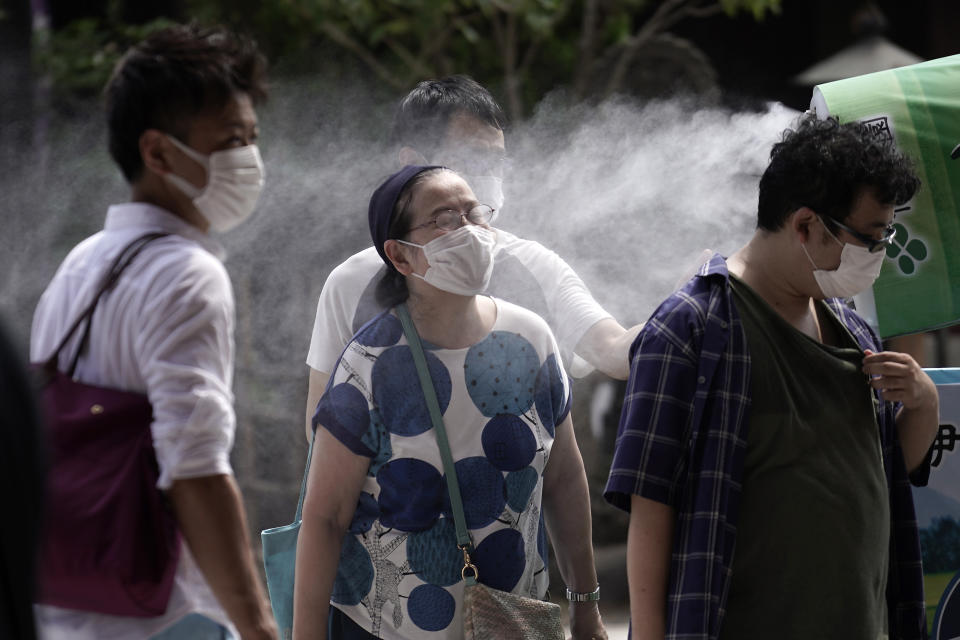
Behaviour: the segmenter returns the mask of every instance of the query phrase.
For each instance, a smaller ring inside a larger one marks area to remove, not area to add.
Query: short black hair
[[[143,167],[138,141],[145,130],[153,128],[173,134],[182,139],[186,136],[189,119],[208,109],[222,108],[235,93],[247,93],[255,103],[265,100],[265,59],[252,40],[221,27],[203,28],[193,24],[174,26],[158,31],[130,49],[119,61],[104,90],[110,154],[121,169],[128,182],[135,182],[142,175]]]
[[[800,117],[795,129],[785,131],[782,140],[774,145],[770,155],[770,162],[760,181],[757,228],[773,232],[781,228],[791,213],[805,206],[820,214],[841,222],[848,216],[858,197],[867,190],[882,204],[901,205],[913,197],[921,185],[910,160],[896,148],[891,140],[879,137],[868,128],[856,122],[841,124],[834,118],[820,119],[810,113]]]
[[[502,109],[489,91],[467,75],[453,75],[442,78],[422,81],[401,100],[394,115],[389,142],[395,147],[410,146],[429,159],[442,145],[451,119],[460,114],[471,116],[497,129],[503,130],[506,125],[506,119]]]

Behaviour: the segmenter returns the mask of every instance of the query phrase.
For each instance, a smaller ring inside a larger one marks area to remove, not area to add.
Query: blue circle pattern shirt
[[[463,558],[456,544],[455,530],[441,457],[410,349],[397,316],[392,309],[369,321],[348,344],[318,405],[315,421],[355,453],[370,458],[370,465],[349,531],[344,538],[331,603],[368,631],[381,638],[462,638]],[[539,315],[496,298],[497,318],[489,335],[468,349],[441,349],[424,342],[425,354],[449,438],[480,581],[489,587],[542,599],[547,589],[546,542],[541,508],[542,480],[557,426],[570,412],[570,390],[551,331]]]

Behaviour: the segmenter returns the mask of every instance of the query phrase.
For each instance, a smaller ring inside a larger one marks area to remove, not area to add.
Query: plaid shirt
[[[717,253],[692,280],[666,300],[650,318],[631,348],[631,370],[605,497],[612,504],[628,511],[634,494],[673,506],[676,516],[666,610],[666,640],[713,640],[720,634],[732,570],[741,485],[746,452],[750,397],[750,358],[745,336],[730,290],[725,260]],[[930,457],[909,479],[895,430],[896,405],[877,399],[877,417],[890,496],[891,520],[890,545],[891,559],[887,590],[890,640],[911,640],[927,638],[919,541],[910,484],[925,485]],[[879,340],[866,323],[838,300],[826,301],[863,349],[880,350]]]

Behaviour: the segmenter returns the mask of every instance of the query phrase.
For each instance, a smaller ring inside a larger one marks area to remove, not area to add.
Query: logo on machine
[[[877,116],[860,120],[860,125],[864,128],[876,138],[892,142],[894,141],[894,133],[892,125],[892,119],[887,116]]]
[[[931,467],[939,467],[945,452],[953,452],[956,444],[960,441],[960,435],[957,431],[956,425],[952,424],[941,424],[933,445],[932,450]]]
[[[905,276],[913,275],[917,270],[919,264],[927,259],[929,252],[925,242],[911,233],[907,225],[900,222],[894,224],[896,232],[892,242],[887,248],[886,253],[887,258],[895,263],[900,273]],[[907,210],[911,208],[907,206],[902,208]],[[898,215],[901,209],[896,210]]]

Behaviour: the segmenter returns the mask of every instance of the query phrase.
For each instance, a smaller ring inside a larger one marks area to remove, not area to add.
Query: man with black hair
[[[397,106],[390,139],[399,165],[444,165],[458,172],[466,179],[479,202],[499,212],[504,202],[502,184],[505,163],[504,114],[488,90],[467,76],[457,75],[419,83]],[[547,321],[558,341],[567,370],[580,377],[595,368],[615,378],[625,379],[628,371],[627,350],[639,327],[626,330],[596,302],[584,283],[561,257],[541,245],[497,228],[497,250],[490,284],[486,292],[534,311]],[[306,414],[306,434],[311,437],[313,413],[339,355],[359,328],[388,306],[376,300],[376,287],[386,269],[372,246],[348,258],[331,272],[320,295],[307,363],[311,369]]]
[[[760,185],[757,231],[748,244],[727,259],[715,254],[686,285],[657,308],[631,348],[631,371],[605,498],[630,513],[627,569],[630,588],[633,639],[919,639],[927,636],[918,534],[910,484],[924,485],[929,472],[929,449],[938,428],[938,395],[931,380],[908,354],[883,351],[876,333],[841,300],[872,286],[893,235],[894,207],[911,199],[920,185],[908,161],[890,144],[857,125],[806,117],[775,146]]]
[[[229,230],[252,214],[263,182],[263,167],[255,142],[258,131],[254,104],[264,98],[264,60],[252,41],[223,30],[180,25],[157,32],[130,50],[119,63],[105,90],[110,153],[131,187],[130,202],[109,207],[103,230],[81,242],[68,255],[43,294],[35,313],[31,338],[31,360],[39,363],[49,358],[70,325],[93,298],[108,266],[132,241],[150,233],[166,234],[144,247],[98,304],[73,378],[81,383],[146,394],[152,409],[151,433],[159,469],[158,486],[169,499],[182,539],[174,585],[164,614],[156,617],[123,617],[40,604],[35,608],[39,626],[45,639],[214,638],[273,639],[278,633],[251,552],[244,507],[229,461],[235,427],[232,392],[234,300],[220,245],[207,232]],[[66,371],[70,357],[81,345],[79,331],[60,353],[59,370]]]

